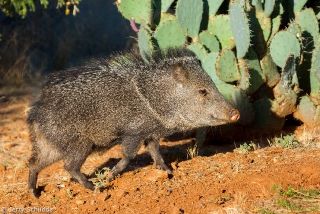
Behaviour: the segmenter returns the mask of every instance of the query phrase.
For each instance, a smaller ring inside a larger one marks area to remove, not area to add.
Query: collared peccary
[[[31,195],[36,196],[36,185],[38,173],[45,167],[59,160],[64,160],[65,168],[80,184],[93,191],[94,187],[80,171],[81,166],[95,147],[105,147],[109,148],[117,144],[122,144],[123,157],[112,169],[109,176],[110,181],[129,164],[130,159],[134,158],[141,145],[145,144],[155,163],[164,170],[171,174],[170,170],[166,165],[159,151],[159,138],[178,132],[205,126],[214,126],[237,121],[240,116],[238,110],[234,109],[218,91],[211,79],[201,67],[200,63],[192,52],[184,48],[176,48],[163,51],[155,51],[149,58],[149,63],[145,63],[141,57],[133,53],[117,56],[109,60],[101,59],[95,60],[91,65],[54,73],[48,76],[41,89],[37,100],[32,106],[27,121],[29,125],[33,150],[33,154],[30,160],[29,188]]]

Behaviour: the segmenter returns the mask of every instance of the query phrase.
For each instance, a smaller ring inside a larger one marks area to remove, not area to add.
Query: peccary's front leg
[[[122,146],[122,150],[123,156],[121,160],[115,165],[111,171],[109,176],[108,179],[109,182],[116,176],[122,172],[128,165],[131,159],[133,159],[141,146],[142,142],[140,139],[130,138],[132,137],[128,137],[124,139],[123,138]]]
[[[150,154],[152,158],[156,164],[158,166],[162,169],[166,171],[170,174],[172,174],[172,172],[165,163],[159,150],[159,139],[155,140],[152,139],[152,140],[145,141],[145,143],[147,146],[148,151]]]

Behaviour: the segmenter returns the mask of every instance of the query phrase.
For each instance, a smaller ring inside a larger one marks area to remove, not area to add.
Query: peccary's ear
[[[173,64],[175,65],[171,65],[171,71],[173,76],[175,80],[181,83],[185,83],[186,82],[188,78],[188,74],[186,70],[179,64]]]

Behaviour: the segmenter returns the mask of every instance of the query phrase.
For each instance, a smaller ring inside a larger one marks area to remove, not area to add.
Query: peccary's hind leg
[[[92,150],[92,146],[88,147],[88,145],[84,146],[85,145],[79,145],[79,147],[75,147],[79,149],[78,151],[72,151],[75,152],[71,155],[65,158],[65,163],[64,167],[70,174],[73,178],[77,180],[80,184],[86,188],[94,191],[94,185],[90,182],[88,180],[85,175],[80,172],[80,169],[82,165],[91,152]]]
[[[44,150],[39,151],[41,152],[34,151],[32,156],[29,160],[29,175],[28,188],[31,196],[35,197],[33,198],[38,198],[39,196],[36,189],[37,180],[39,172],[44,168],[59,160],[59,156],[57,156],[54,158],[51,156],[50,155],[49,151],[44,149]]]
[[[122,172],[128,165],[131,159],[133,159],[141,146],[142,142],[140,140],[136,139],[129,138],[125,138],[122,143],[122,150],[123,156],[121,160],[113,167],[108,178],[109,183],[115,176],[116,176]]]
[[[165,163],[159,150],[159,140],[154,140],[153,139],[145,141],[145,143],[147,146],[148,151],[150,154],[156,165],[160,167],[162,169],[166,171],[170,174],[172,174],[172,172]]]

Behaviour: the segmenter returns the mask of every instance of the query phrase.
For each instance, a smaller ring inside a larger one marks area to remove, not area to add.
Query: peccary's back
[[[61,144],[70,142],[77,138],[85,138],[93,141],[96,145],[105,146],[119,137],[125,132],[131,132],[135,129],[138,131],[148,118],[148,113],[139,102],[139,98],[136,92],[133,81],[133,75],[129,79],[129,74],[125,76],[111,71],[104,67],[86,67],[72,70],[63,71],[49,75],[41,90],[39,99],[33,105],[27,121],[31,124],[36,122],[42,134],[53,142]]]

